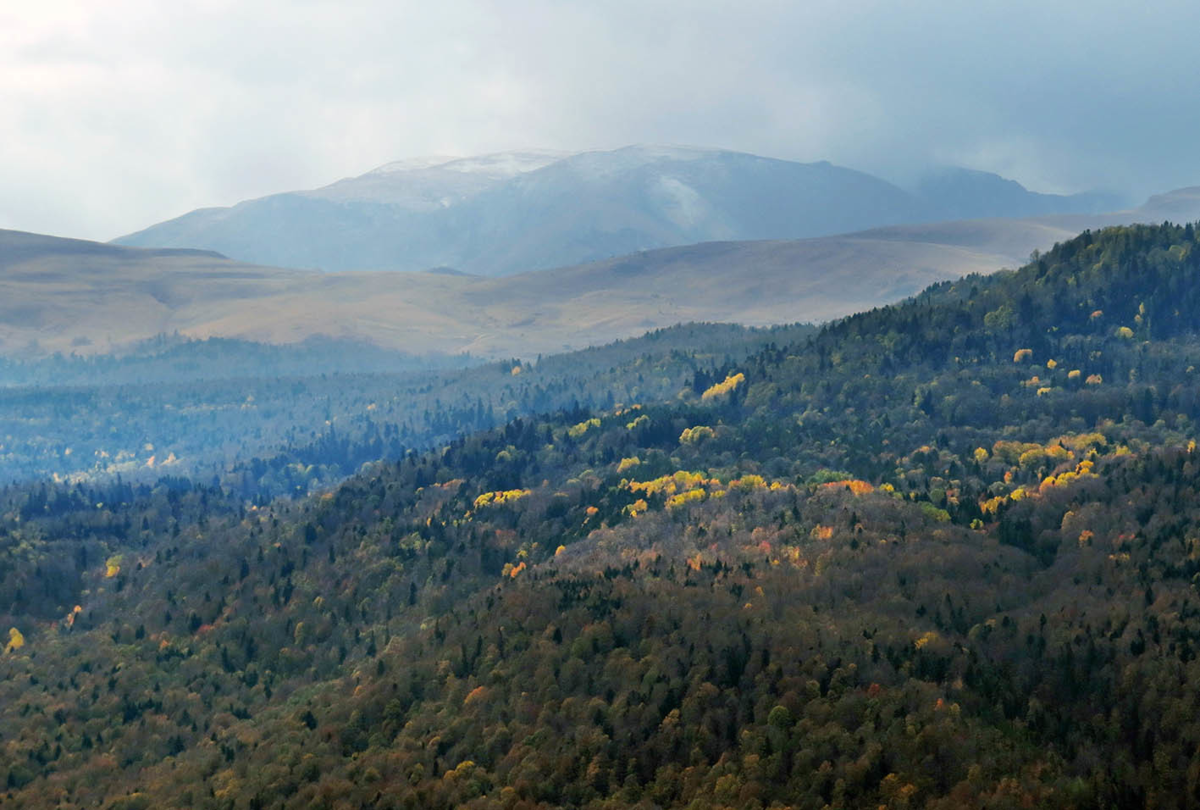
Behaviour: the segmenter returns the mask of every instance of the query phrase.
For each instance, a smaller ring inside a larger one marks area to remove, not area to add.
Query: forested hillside
[[[1200,459],[1194,442],[1200,409],[1200,249],[1193,226],[1160,225],[1087,232],[1013,272],[966,278],[693,375],[671,398],[522,417],[422,453],[370,466],[332,491],[304,500],[251,504],[234,488],[167,478],[150,484],[12,486],[0,496],[0,627],[11,628],[0,664],[0,751],[5,807],[454,808],[1190,807],[1200,805]]]

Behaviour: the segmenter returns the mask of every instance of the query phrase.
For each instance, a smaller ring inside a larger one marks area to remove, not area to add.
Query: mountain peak
[[[643,143],[614,148],[577,151],[525,148],[464,157],[437,155],[399,160],[315,190],[282,193],[217,211],[197,211],[116,241],[144,247],[204,247],[253,263],[335,270],[415,270],[446,265],[480,275],[502,275],[596,261],[644,250],[711,241],[800,238],[845,233],[881,226],[943,220],[1114,210],[1104,195],[1042,196],[993,174],[956,169],[934,174],[915,195],[869,174],[825,162],[807,163],[715,148],[686,145]]]
[[[1019,217],[1057,213],[1094,214],[1121,209],[1129,202],[1120,195],[1097,191],[1089,191],[1068,195],[1034,192],[1016,181],[991,172],[961,167],[948,166],[931,169],[918,182],[916,192],[930,207],[930,219],[971,219],[1002,216]]]
[[[461,160],[462,156],[442,155],[431,155],[407,158],[387,163],[369,171],[364,174],[389,174],[403,172],[419,171],[438,167],[454,161]]]
[[[536,170],[574,154],[570,152],[546,149],[521,149],[468,157],[439,155],[405,159],[385,164],[366,173],[363,177],[392,175],[437,169],[443,171],[480,175],[501,179]]]

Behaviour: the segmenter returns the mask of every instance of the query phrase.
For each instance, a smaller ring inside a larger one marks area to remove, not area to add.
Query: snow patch
[[[718,154],[723,150],[680,146],[658,145],[635,145],[612,150],[597,150],[579,153],[562,161],[577,178],[586,181],[599,181],[605,178],[645,166],[661,162],[691,162]]]
[[[459,156],[436,155],[410,158],[392,162],[371,170],[368,174],[388,174],[402,172],[418,171],[432,168],[463,159]]]
[[[572,155],[574,153],[552,150],[528,149],[468,157],[446,156],[432,156],[411,158],[389,163],[372,170],[365,176],[420,172],[434,169],[462,174],[478,175],[493,179],[504,179],[539,169]]]
[[[646,161],[666,159],[690,161],[720,153],[724,150],[710,148],[672,145],[638,144],[613,151],[620,153],[625,153],[638,156]]]
[[[479,174],[499,179],[511,177],[540,169],[571,155],[573,153],[550,150],[526,150],[522,151],[504,152],[457,160],[443,165],[442,169],[468,174]]]

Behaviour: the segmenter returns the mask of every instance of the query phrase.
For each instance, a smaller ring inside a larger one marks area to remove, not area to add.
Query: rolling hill
[[[294,343],[314,336],[363,341],[416,355],[470,353],[479,357],[526,357],[595,345],[683,322],[734,322],[750,325],[825,321],[902,299],[935,282],[1022,264],[1034,249],[1044,250],[1086,229],[1116,224],[1200,218],[1200,195],[1195,188],[1155,196],[1139,209],[1099,215],[1054,215],[1036,218],[971,220],[883,227],[851,234],[796,240],[712,242],[641,252],[602,261],[493,278],[452,271],[327,273],[244,264],[204,251],[134,248],[0,231],[0,354],[37,356],[52,352],[104,353],[165,332],[199,338],[232,337],[270,343]]]
[[[596,263],[494,279],[448,272],[324,273],[244,265],[210,253],[144,250],[7,232],[0,239],[0,352],[34,357],[52,352],[105,353],[166,332],[195,337],[234,337],[270,343],[292,343],[314,336],[361,340],[413,354],[469,352],[480,357],[529,356],[598,344],[686,321],[725,321],[753,325],[824,320],[906,297],[935,281],[1015,263],[1013,255],[929,243],[905,234],[869,234],[808,240],[711,243],[648,252]]]
[[[987,216],[1025,216],[1052,213],[1092,213],[1121,206],[1109,195],[1088,194],[1069,197],[1031,193],[1016,183],[987,173],[948,169],[926,176],[916,192],[908,192],[871,175],[823,162],[808,164],[722,150],[635,145],[610,151],[571,153],[523,151],[464,158],[430,158],[393,163],[319,189],[278,194],[224,208],[201,209],[115,240],[118,244],[147,247],[202,247],[248,262],[329,270],[421,270],[443,266],[474,274],[494,276],[602,260],[639,251],[700,242],[805,238],[852,232],[882,225]]]

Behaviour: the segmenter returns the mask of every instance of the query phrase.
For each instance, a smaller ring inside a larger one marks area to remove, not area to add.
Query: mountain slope
[[[594,264],[492,279],[442,272],[328,274],[244,265],[211,254],[166,253],[67,241],[61,251],[53,238],[5,231],[0,251],[0,349],[3,353],[104,352],[166,332],[195,337],[232,337],[274,343],[296,342],[315,335],[364,341],[413,354],[470,352],[481,357],[524,357],[595,345],[688,321],[729,321],[755,325],[823,320],[900,299],[935,281],[1015,263],[1014,257],[906,239],[902,243],[871,235],[785,242],[716,243],[661,250]]]
[[[720,150],[636,145],[603,153],[510,152],[471,158],[403,161],[316,190],[278,194],[226,208],[203,209],[114,240],[124,245],[207,247],[241,260],[272,265],[341,270],[422,270],[442,265],[481,275],[501,275],[599,260],[644,250],[707,241],[803,238],[850,232],[883,225],[978,216],[1026,216],[1045,213],[1095,212],[1106,198],[1032,194],[1013,182],[981,173],[947,173],[931,178],[916,196],[869,175],[824,163],[806,164]]]
[[[826,320],[899,300],[937,281],[1019,265],[1035,250],[1045,250],[1089,227],[1200,217],[1200,198],[1192,188],[1154,197],[1140,208],[1107,214],[973,220],[890,226],[846,235],[800,240],[708,243],[636,253],[603,261],[492,279],[444,270],[422,273],[370,272],[321,273],[246,265],[205,253],[143,251],[8,232],[0,235],[0,352],[37,354],[52,351],[103,352],[166,332],[289,344],[315,335],[363,341],[413,354],[470,352],[481,357],[528,357],[631,337],[650,329],[691,321],[728,321],[759,325]]]
[[[696,375],[689,390],[661,404],[525,419],[366,471],[323,497],[253,509],[211,488],[172,481],[155,488],[36,487],[0,492],[0,618],[15,629],[0,660],[0,701],[9,806],[144,807],[626,807],[1185,807],[1195,805],[1200,759],[1197,581],[1200,465],[1194,441],[1200,410],[1200,247],[1194,227],[1158,226],[1084,233],[1017,271],[935,285],[913,301],[846,318],[799,344],[771,346],[731,367]]]
[[[443,265],[486,276],[590,261],[646,249],[718,239],[792,238],[855,230],[877,224],[902,221],[913,202],[906,192],[867,175],[825,164],[801,164],[724,151],[655,147],[629,147],[613,151],[574,154],[508,153],[463,159],[395,163],[315,191],[280,194],[222,209],[204,209],[116,240],[125,245],[221,245],[227,255],[254,262],[335,270],[422,269]]]
[[[917,185],[916,193],[925,200],[927,206],[925,220],[955,220],[1000,217],[1026,217],[1053,214],[1099,214],[1124,208],[1127,202],[1121,195],[1097,192],[1088,192],[1070,195],[1043,194],[1027,190],[1021,184],[992,173],[958,168],[946,168],[927,173]]]
[[[174,332],[190,325],[180,309],[197,312],[223,308],[225,302],[234,298],[251,302],[284,291],[309,273],[241,265],[212,252],[184,250],[142,250],[0,229],[0,351],[7,355],[23,352],[35,355],[50,351],[103,351],[158,334]]]

